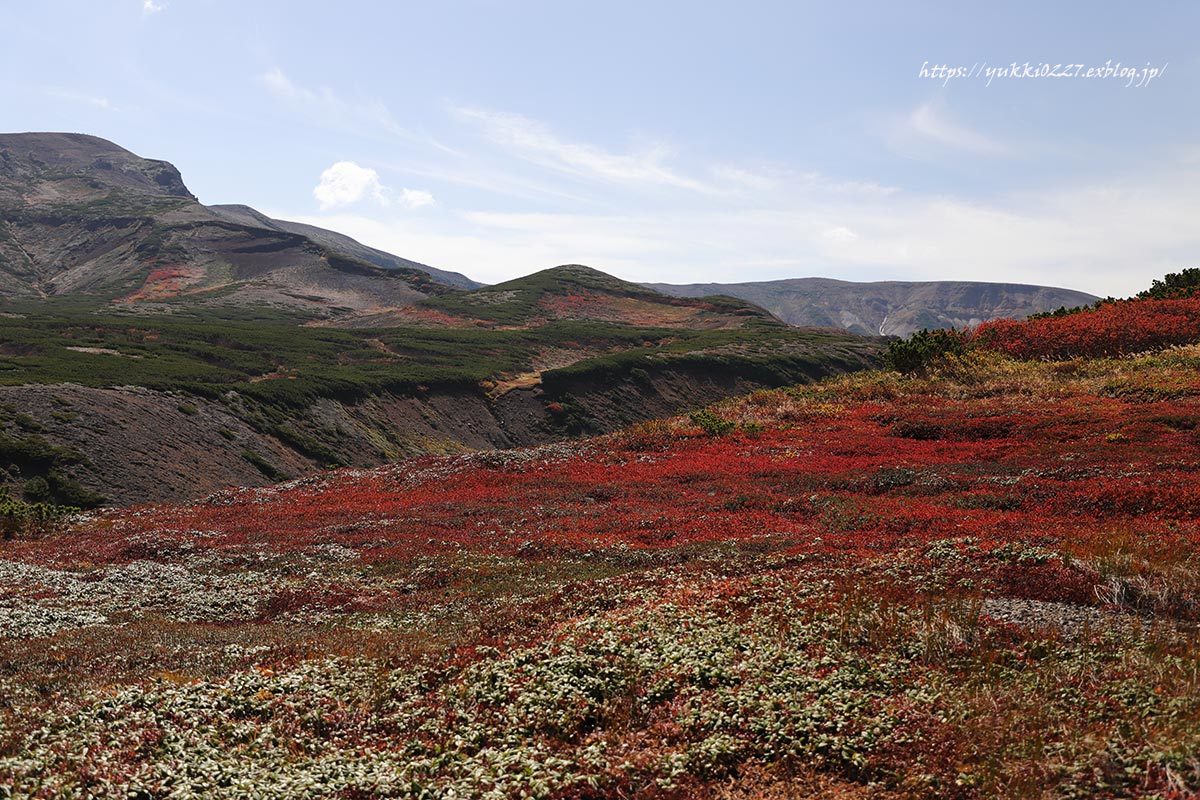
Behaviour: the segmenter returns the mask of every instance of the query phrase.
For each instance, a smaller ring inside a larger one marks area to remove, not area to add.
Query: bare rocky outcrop
[[[643,420],[664,417],[779,383],[677,367],[638,379],[575,379],[558,384],[550,395],[539,383],[491,396],[482,388],[435,388],[409,395],[380,394],[353,404],[324,399],[280,422],[264,417],[263,410],[233,392],[215,400],[136,387],[96,388],[65,384],[0,387],[0,435],[30,435],[87,456],[82,462],[66,468],[72,478],[113,505],[192,499],[231,486],[258,486],[313,472],[335,463],[366,467],[414,456],[519,447],[558,441],[580,434],[609,432]],[[813,378],[839,371],[840,367],[813,368]],[[563,417],[562,400],[569,404],[570,416]],[[14,422],[13,411],[21,414],[21,426]]]

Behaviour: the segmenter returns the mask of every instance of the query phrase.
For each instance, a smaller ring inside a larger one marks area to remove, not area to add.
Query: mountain
[[[842,328],[864,335],[885,335],[906,336],[923,328],[963,327],[998,318],[1024,318],[1034,313],[1089,304],[1098,298],[1085,293],[1067,289],[1017,284],[949,281],[917,282],[896,281],[859,283],[820,278],[801,278],[762,282],[689,284],[679,285],[658,283],[644,284],[650,288],[678,297],[697,297],[716,294],[730,295],[761,306],[791,325]]]
[[[189,192],[177,169],[166,161],[144,159],[102,138],[70,133],[0,134],[0,293],[9,298],[84,296],[142,308],[183,300],[189,308],[211,305],[281,308],[327,318],[406,305],[432,295],[476,285],[468,279],[377,251],[339,234],[299,224],[274,221],[246,207],[205,207]]]
[[[583,267],[556,268],[486,288],[468,278],[365,246],[350,237],[306,224],[273,219],[245,205],[201,205],[188,189],[177,169],[168,162],[142,158],[102,138],[72,133],[0,134],[0,296],[7,298],[88,297],[126,308],[156,311],[228,306],[296,312],[342,326],[408,325],[523,329],[562,319],[701,329],[738,327],[748,319],[766,319],[754,304],[795,326],[843,328],[862,335],[905,335],[923,327],[954,327],[1090,303],[1094,297],[1070,290],[1023,285],[956,282],[884,282],[859,284],[820,278],[729,284],[631,284]]]

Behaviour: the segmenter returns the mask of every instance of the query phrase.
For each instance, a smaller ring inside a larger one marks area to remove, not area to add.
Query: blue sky
[[[435,3],[275,0],[0,0],[7,36],[0,58],[0,131],[67,130],[102,135],[143,156],[171,160],[203,203],[246,203],[272,215],[331,227],[394,253],[491,282],[561,263],[582,262],[635,280],[734,281],[819,275],[847,279],[974,279],[1062,285],[1103,294],[1130,294],[1166,271],[1200,263],[1200,4],[1184,2],[920,3],[453,1]],[[1141,87],[1119,78],[921,78],[922,64],[982,69],[1014,63],[1161,68],[1164,72]]]

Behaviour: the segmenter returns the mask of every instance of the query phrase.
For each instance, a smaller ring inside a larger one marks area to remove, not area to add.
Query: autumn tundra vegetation
[[[265,488],[230,489],[194,502],[97,511],[22,526],[0,549],[0,797],[1077,798],[1192,798],[1200,791],[1200,299],[1191,270],[1158,283],[1146,296],[961,332],[927,332],[892,344],[889,367],[751,395],[604,436],[509,451],[418,458],[375,469],[336,469]]]

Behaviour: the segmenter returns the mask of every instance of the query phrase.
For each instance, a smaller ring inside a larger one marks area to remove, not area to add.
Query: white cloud
[[[399,202],[403,205],[410,208],[419,208],[434,205],[436,201],[431,193],[427,191],[402,188],[398,196]]]
[[[904,120],[900,133],[902,137],[906,136],[942,147],[950,147],[976,156],[997,157],[1012,155],[1011,148],[997,140],[963,125],[951,118],[941,103],[931,101],[917,107]]]
[[[460,107],[453,110],[460,118],[477,124],[490,141],[533,163],[577,176],[624,184],[652,184],[703,192],[715,192],[715,188],[703,182],[680,174],[664,163],[672,151],[664,144],[654,144],[638,152],[625,154],[609,152],[590,144],[567,141],[558,137],[542,124],[519,114]]]
[[[355,203],[368,196],[383,205],[387,202],[385,191],[377,172],[373,169],[363,167],[351,161],[340,161],[333,164],[321,173],[319,184],[312,190],[323,211]]]
[[[376,170],[362,166],[352,161],[338,161],[322,172],[318,185],[313,190],[313,195],[323,211],[344,207],[368,199],[384,206],[388,205],[394,200],[398,205],[412,209],[435,205],[434,196],[428,191],[404,188],[395,193],[383,185]]]
[[[838,226],[824,231],[821,235],[826,241],[836,244],[847,244],[855,241],[860,237],[849,228],[842,226]]]
[[[155,0],[144,0],[142,8],[144,14],[152,14],[160,12],[164,9],[165,5],[153,1]]]

